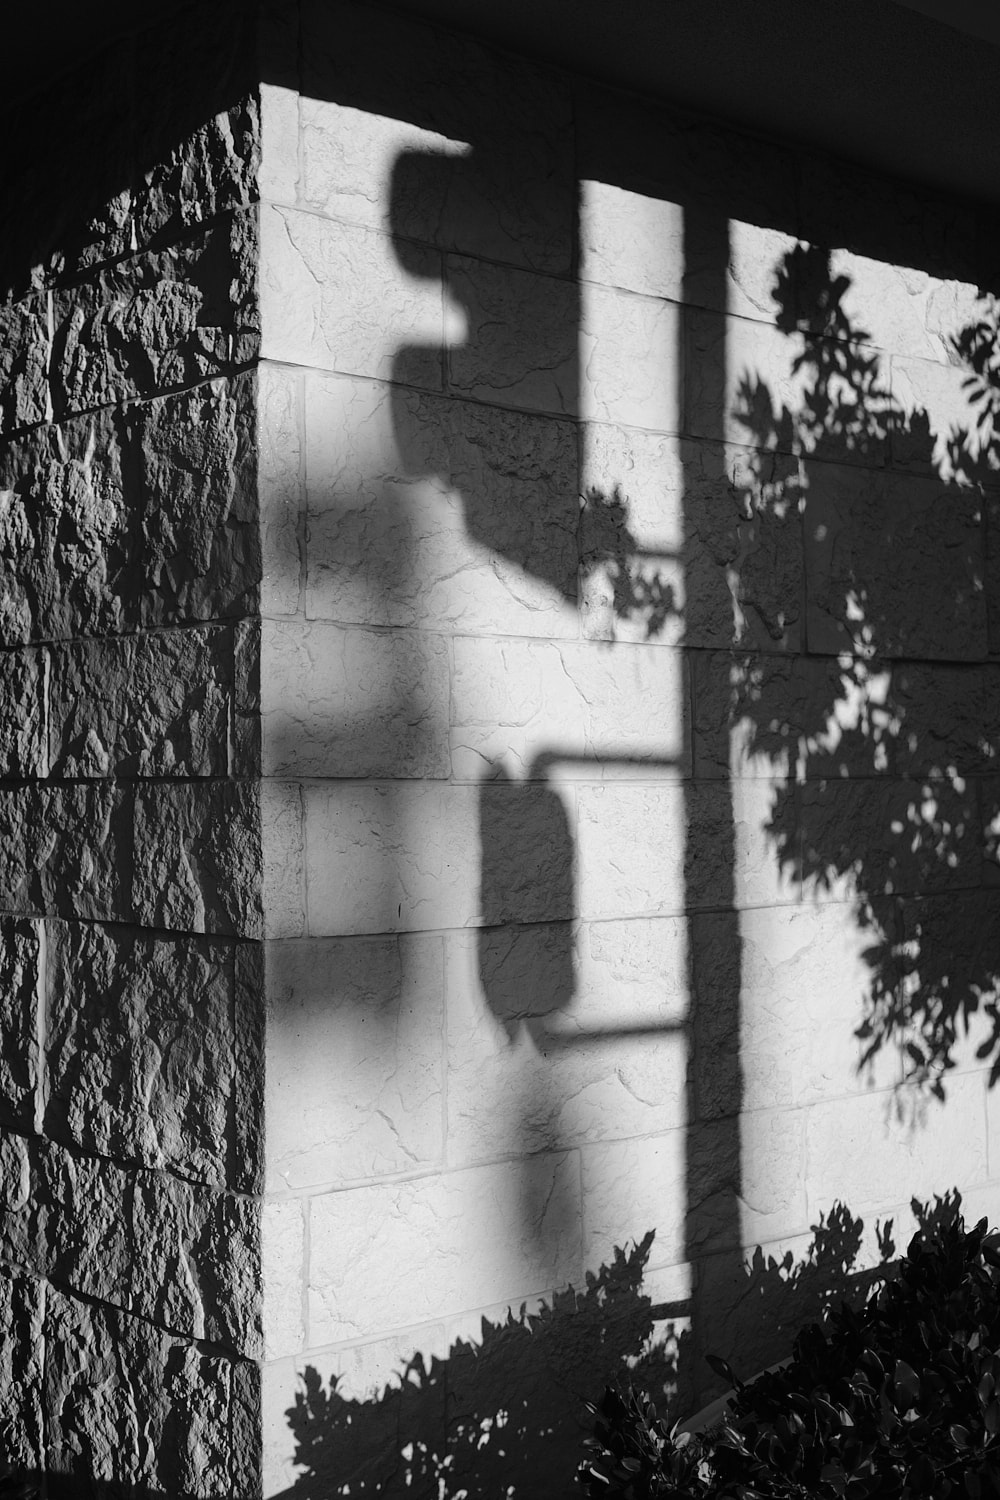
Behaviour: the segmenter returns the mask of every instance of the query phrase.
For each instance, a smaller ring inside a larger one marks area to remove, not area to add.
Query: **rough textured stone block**
[[[99,413],[25,436],[0,449],[0,638],[5,646],[27,640],[113,632],[122,628],[129,591],[128,560],[131,496],[126,496],[122,470],[123,434],[121,420],[108,412]]]
[[[584,282],[580,289],[580,413],[586,420],[610,422],[665,433],[676,433],[684,429],[681,401],[681,310],[673,303],[624,293]]]
[[[579,511],[574,424],[353,382],[311,378],[306,387],[306,467],[309,515],[307,614],[339,621],[551,636],[576,635],[577,530]]]
[[[449,656],[445,638],[425,633],[379,633],[341,628],[319,622],[264,624],[262,639],[261,673],[263,685],[263,766],[265,775],[324,777],[447,777],[448,771]]]
[[[267,1182],[273,1190],[340,1183],[429,1167],[443,1160],[443,1072],[444,970],[440,937],[295,941],[270,944],[267,949]]]
[[[231,380],[207,383],[193,390],[145,403],[129,419],[138,456],[138,479],[143,515],[141,540],[136,546],[142,567],[139,613],[142,623],[153,625],[177,619],[238,615],[253,610],[261,571],[260,541],[257,519],[255,441],[255,376],[248,374]]]
[[[802,872],[816,894],[845,901],[857,893],[863,901],[894,894],[916,894],[979,886],[983,876],[983,851],[976,788],[970,784],[903,782],[881,783],[838,781],[813,784],[800,789]]]
[[[37,1015],[42,986],[42,935],[37,921],[0,918],[0,1034],[4,1038],[0,1058],[0,1107],[4,1121],[25,1130],[33,1129],[38,1077]]]
[[[53,1281],[76,1292],[122,1307],[128,1306],[132,1268],[133,1246],[130,1222],[133,1176],[103,1158],[73,1155],[57,1144],[37,1143],[37,1171],[33,1183],[34,1210],[37,1217],[39,1266]]]
[[[914,265],[895,266],[887,262],[839,248],[829,255],[829,275],[834,282],[846,277],[848,285],[841,291],[837,301],[847,321],[853,342],[869,342],[889,354],[934,361],[946,366],[952,362],[952,339],[976,317],[977,288],[957,280],[943,280]],[[819,317],[811,319],[813,326],[822,327]]]
[[[447,290],[464,315],[464,330],[448,340],[448,387],[451,391],[514,407],[572,417],[578,413],[578,291],[573,283],[452,255],[447,262]]]
[[[262,879],[262,897],[266,938],[294,937],[302,935],[306,929],[306,871],[303,796],[300,785],[266,780],[260,784],[263,870]]]
[[[235,1078],[239,1081],[234,1095],[232,1164],[229,1184],[234,1191],[260,1195],[264,1189],[264,1120],[265,1006],[264,952],[262,943],[239,942],[234,945],[234,988]]]
[[[45,689],[48,660],[44,650],[0,652],[0,776],[13,779],[45,777],[48,773],[48,757]]]
[[[262,202],[294,205],[298,195],[299,169],[299,116],[300,102],[297,90],[274,82],[260,84],[260,164],[257,182]]]
[[[304,537],[299,538],[304,516],[302,441],[303,401],[301,375],[265,361],[257,369],[258,489],[263,561],[260,602],[262,616],[295,615],[299,609],[304,561]]]
[[[53,1288],[47,1295],[44,1328],[47,1354],[45,1376],[46,1439],[49,1470],[56,1479],[71,1480],[77,1495],[96,1498],[103,1486],[145,1484],[154,1492],[190,1496],[192,1500],[213,1500],[230,1495],[237,1462],[230,1434],[232,1362],[151,1328],[143,1319],[78,1301]]]
[[[270,1360],[297,1353],[303,1348],[305,1337],[303,1312],[306,1265],[304,1202],[298,1199],[284,1201],[269,1201],[262,1204],[260,1221],[263,1350],[265,1359]]]
[[[130,1281],[130,1308],[159,1327],[218,1345],[253,1359],[262,1355],[261,1287],[259,1203],[255,1199],[213,1192],[162,1173],[140,1172],[136,1177],[130,1228],[134,1244]]]
[[[586,180],[580,184],[580,277],[584,280],[678,302],[683,300],[684,272],[684,212],[681,204],[602,181]]]
[[[162,777],[220,776],[227,772],[230,716],[233,692],[233,641],[231,631],[210,628],[165,632],[53,648],[48,698],[52,773],[69,778],[117,776]]]
[[[50,921],[47,925],[46,1131],[86,1152],[153,1167],[164,1167],[220,1187],[226,1183],[234,1095],[253,1086],[248,1057],[237,1058],[233,1021],[232,953],[227,945],[184,938],[176,941],[152,938],[126,929]]]
[[[38,1189],[37,1171],[33,1172],[32,1153],[36,1143],[28,1136],[4,1130],[0,1134],[0,1256],[5,1266],[42,1272],[46,1269],[39,1238]]]
[[[492,53],[472,39],[445,33],[404,17],[388,29],[363,5],[341,6],[334,12],[312,2],[303,7],[303,195],[309,205],[329,214],[387,228],[404,237],[541,270],[569,271],[573,236],[571,113],[568,87],[561,77]]]
[[[848,1203],[853,1213],[880,1210],[885,1204],[915,1196],[925,1200],[954,1188],[958,1177],[962,1188],[983,1185],[987,1176],[985,1089],[981,1074],[956,1076],[949,1086],[947,1129],[935,1129],[933,1115],[922,1129],[908,1110],[894,1108],[892,1095],[885,1092],[817,1105],[805,1115],[809,1173],[806,1185],[810,1218],[827,1208],[836,1198]],[[960,1160],[956,1159],[956,1142],[960,1143]]]
[[[578,818],[579,914],[588,919],[659,916],[682,912],[687,904],[684,886],[684,795],[680,786],[663,783],[650,785],[609,784],[602,786],[581,786],[577,792]]]
[[[110,404],[211,377],[249,363],[258,353],[259,340],[255,278],[258,255],[255,212],[247,210],[225,218],[209,229],[170,249],[148,252],[55,296],[52,395],[57,415]]]
[[[578,1162],[571,1153],[481,1167],[431,1178],[368,1187],[316,1197],[311,1202],[310,1341],[318,1345],[424,1322],[450,1313],[526,1296],[538,1288],[558,1286],[580,1276],[581,1244]]]
[[[360,227],[336,223],[302,211],[266,205],[261,208],[260,243],[260,311],[263,336],[261,351],[264,358],[382,379],[394,379],[432,390],[442,388],[443,328],[440,254],[410,245],[397,250],[389,237]]]
[[[131,909],[126,874],[128,853],[130,849],[131,796],[127,790],[110,784],[47,785],[29,791],[27,798],[10,797],[21,803],[20,816],[27,818],[26,841],[30,855],[25,864],[32,908],[54,914],[100,920],[127,919]]]
[[[683,1124],[685,1115],[686,1040],[670,1006],[662,1002],[652,1014],[622,1006],[620,1015],[608,1024],[609,997],[596,974],[585,930],[543,924],[450,936],[448,979],[448,1161],[461,1166],[505,1154],[516,1157],[616,1135],[656,1134]]]
[[[44,297],[34,296],[22,302],[0,308],[0,432],[7,433],[42,423],[47,415],[47,373],[49,341]]]
[[[810,650],[831,653],[854,650],[863,655],[890,654],[939,659],[979,660],[987,651],[986,605],[981,586],[984,564],[980,499],[967,490],[949,489],[939,481],[886,474],[879,476],[838,465],[818,464],[807,468],[804,524],[806,541],[807,621]]]
[[[5,1462],[13,1468],[38,1472],[42,1467],[42,1414],[43,1346],[42,1342],[43,1288],[40,1280],[6,1273],[0,1280],[0,1363],[5,1371],[16,1372],[16,1378],[5,1380],[0,1402],[0,1436]]]
[[[262,869],[260,815],[255,789],[245,784],[220,782],[142,786],[135,793],[134,840],[143,857],[135,862],[132,874],[132,901],[136,920],[146,926],[198,932],[217,932],[258,938],[262,927],[261,882]]]
[[[261,735],[261,621],[257,619],[236,621],[232,637],[234,678],[229,740],[229,775],[237,779],[260,779],[262,766]]]
[[[685,723],[685,673],[680,655],[632,645],[609,649],[590,644],[492,640],[461,637],[454,642],[451,747],[453,773],[459,778],[477,779],[503,765],[520,776],[544,776],[552,762],[560,779],[617,779],[632,775],[683,774],[687,767]]]

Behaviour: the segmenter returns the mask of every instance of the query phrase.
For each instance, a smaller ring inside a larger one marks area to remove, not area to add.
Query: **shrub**
[[[845,1303],[822,1327],[814,1323],[798,1332],[790,1362],[743,1385],[724,1361],[711,1359],[712,1367],[735,1387],[724,1422],[708,1432],[692,1435],[665,1426],[653,1406],[632,1389],[608,1389],[599,1409],[590,1407],[598,1422],[578,1478],[591,1500],[864,1500],[868,1497],[1000,1500],[1000,1235],[988,1233],[985,1219],[969,1232],[961,1217],[914,1238],[894,1277],[872,1292],[858,1312]]]

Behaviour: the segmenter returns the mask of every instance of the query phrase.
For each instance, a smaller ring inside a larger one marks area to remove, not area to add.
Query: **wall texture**
[[[210,6],[177,29],[130,37],[64,81],[5,127],[5,228],[0,343],[0,908],[3,1037],[2,1170],[2,1441],[5,1459],[50,1472],[50,1492],[208,1496],[254,1493],[261,1319],[257,1198],[261,1168],[259,946],[262,922],[254,671],[260,548],[256,512],[257,207],[259,123],[252,34]]]
[[[365,3],[280,0],[264,8],[209,6],[116,45],[43,102],[72,132],[12,122],[9,200],[23,204],[3,250],[0,362],[0,914],[3,1019],[0,1435],[13,1457],[76,1492],[248,1496],[263,1493],[493,1497],[571,1494],[587,1398],[628,1367],[677,1415],[714,1391],[702,1353],[721,1352],[744,1372],[781,1355],[793,1319],[901,1247],[929,1200],[959,1188],[969,1214],[997,1214],[996,1027],[1000,882],[997,874],[998,496],[990,375],[996,237],[987,214],[525,63]]]

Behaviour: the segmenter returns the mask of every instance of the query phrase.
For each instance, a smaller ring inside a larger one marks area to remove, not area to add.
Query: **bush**
[[[860,1500],[870,1497],[1000,1500],[1000,1235],[988,1233],[985,1219],[968,1233],[961,1217],[913,1239],[895,1277],[871,1293],[859,1312],[845,1304],[821,1326],[812,1323],[796,1336],[791,1362],[742,1385],[724,1361],[711,1359],[712,1367],[736,1388],[721,1426],[694,1436],[666,1427],[653,1406],[632,1389],[608,1389],[600,1408],[592,1408],[598,1424],[578,1476],[586,1495],[604,1500]]]

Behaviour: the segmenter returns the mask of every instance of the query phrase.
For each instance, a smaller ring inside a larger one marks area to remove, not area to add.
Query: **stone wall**
[[[907,1242],[918,1200],[960,1188],[969,1213],[996,1212],[997,1164],[988,999],[997,981],[991,580],[994,459],[976,448],[977,405],[955,344],[985,311],[974,291],[993,276],[991,224],[975,211],[522,63],[373,7],[303,3],[296,12],[301,63],[264,88],[261,262],[262,729],[267,996],[266,1491],[342,1485],[341,1493],[571,1494],[584,1398],[627,1362],[646,1359],[675,1412],[713,1391],[701,1354],[714,1349],[746,1370],[781,1355],[794,1316]]]
[[[259,1489],[256,1440],[261,1319],[257,1196],[261,1169],[259,975],[261,912],[255,664],[260,552],[256,502],[257,208],[259,116],[250,18],[216,5],[181,14],[176,25],[128,37],[41,93],[5,125],[5,221],[0,343],[0,946],[3,981],[2,1229],[0,1442],[6,1460],[49,1472],[50,1493],[88,1494],[249,1495]]]

